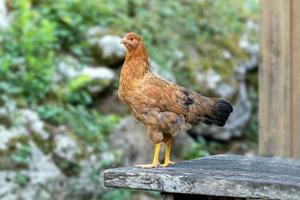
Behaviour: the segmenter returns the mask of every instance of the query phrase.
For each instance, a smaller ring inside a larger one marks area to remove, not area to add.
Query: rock
[[[9,18],[7,9],[6,4],[6,0],[0,0],[0,29],[8,27],[8,26],[10,22],[10,18]]]
[[[61,59],[58,65],[56,73],[54,76],[54,81],[58,86],[60,82],[65,81],[70,86],[65,90],[76,90],[81,88],[86,87],[91,94],[95,94],[100,93],[110,85],[115,79],[115,74],[112,70],[107,67],[103,66],[87,66],[80,63],[74,58],[70,56],[66,56]]]
[[[164,69],[158,65],[155,61],[149,58],[149,61],[152,71],[156,74],[164,78],[169,81],[174,82],[176,82],[176,78],[175,78],[174,74],[172,74],[171,70],[168,70]]]
[[[1,189],[0,192],[0,196],[4,199],[42,199],[40,200],[52,199],[51,191],[47,190],[52,186],[47,185],[47,183],[54,179],[60,179],[64,177],[60,172],[60,170],[51,162],[51,157],[47,156],[35,145],[33,141],[28,141],[31,148],[31,161],[29,165],[28,169],[19,171],[7,171],[9,170],[0,171],[0,185]],[[21,184],[25,184],[20,186],[19,178],[17,178],[21,176],[26,177],[27,181]]]
[[[89,77],[91,81],[90,82],[88,86],[88,88],[89,92],[93,94],[98,93],[102,91],[106,88],[112,83],[115,78],[115,73],[111,70],[108,68],[100,66],[96,67],[85,67],[81,72],[79,76],[85,76]]]
[[[12,139],[21,137],[22,136],[28,136],[32,133],[36,134],[39,137],[43,140],[44,140],[48,139],[49,135],[44,129],[44,122],[40,120],[40,119],[37,113],[32,110],[28,109],[6,108],[0,108],[0,116],[2,116],[2,118],[6,118],[6,119],[12,126],[8,128],[4,126],[0,125],[1,138],[0,141],[0,150],[6,150],[9,143]]]
[[[212,69],[210,69],[203,73],[200,73],[196,74],[196,78],[197,82],[203,86],[204,88],[214,90],[217,88],[218,84],[221,80],[222,79],[220,75]]]
[[[126,166],[134,165],[135,164],[149,162],[151,154],[150,152],[153,152],[154,145],[148,140],[146,132],[144,127],[140,124],[132,117],[128,117],[121,121],[117,128],[110,134],[109,139],[110,144],[112,149],[118,149],[122,154],[123,159],[124,159],[122,163]]]
[[[0,151],[4,151],[7,150],[9,143],[12,139],[20,137],[27,134],[24,131],[25,129],[16,128],[6,129],[4,126],[0,125],[0,131],[1,135],[0,144]]]
[[[100,26],[93,26],[95,27],[91,27],[87,32],[87,37],[88,39],[92,44],[97,41],[97,39],[105,35],[106,34],[110,34],[110,30],[107,28]]]
[[[251,54],[255,54],[257,55],[259,51],[259,45],[257,42],[253,42],[250,37],[259,32],[259,28],[258,24],[251,20],[249,20],[246,22],[246,26],[247,32],[246,30],[242,36],[239,42],[240,49],[241,48],[245,50]],[[253,55],[252,56],[253,58]]]
[[[115,114],[124,115],[128,114],[128,109],[126,105],[120,101],[118,97],[117,90],[113,90],[105,93],[102,96],[101,94],[101,98],[95,98],[94,101],[95,108],[100,112],[104,114]]]
[[[62,169],[60,169],[54,161],[53,156],[58,153],[66,158],[70,158],[74,159],[74,155],[81,147],[71,139],[62,133],[55,135],[55,143],[56,148],[48,154],[45,154],[30,136],[28,134],[28,144],[30,147],[30,161],[27,168],[20,170],[0,170],[0,193],[1,199],[38,199],[42,200],[59,199],[73,200],[88,199],[94,199],[102,193],[104,189],[102,185],[102,180],[99,175],[97,176],[94,174],[98,174],[101,169],[99,164],[102,157],[95,154],[85,155],[79,162],[81,169],[76,176],[67,176]]]
[[[44,122],[40,119],[38,115],[35,111],[28,109],[22,109],[18,111],[20,112],[15,114],[18,115],[20,120],[19,123],[20,123],[30,129],[28,130],[31,132],[32,132],[38,136],[42,139],[45,140],[49,138],[49,134],[44,130]]]
[[[107,68],[103,67],[86,67],[82,70],[81,75],[86,75],[90,77],[94,80],[105,80],[110,81],[114,79],[115,75],[113,71]]]
[[[252,104],[248,96],[245,78],[248,71],[249,71],[258,66],[258,58],[257,53],[253,53],[251,59],[247,62],[241,64],[235,69],[237,74],[237,80],[239,83],[238,98],[234,105],[234,109],[224,127],[210,126],[202,125],[198,125],[191,130],[190,129],[190,133],[197,135],[201,135],[214,138],[214,139],[227,141],[235,137],[241,137],[243,129],[247,124],[252,114]],[[219,94],[224,93],[224,94],[220,96],[226,96],[232,92],[226,92],[226,95],[224,87]]]
[[[88,39],[88,43],[91,45],[95,58],[102,64],[113,66],[120,63],[124,59],[126,50],[125,51],[125,47],[121,44],[121,37],[114,35],[110,34],[108,30],[106,28],[100,27],[93,27],[88,31],[87,35]]]
[[[151,162],[154,151],[154,145],[148,138],[145,127],[138,122],[132,117],[128,117],[121,121],[118,127],[111,133],[109,137],[109,141],[111,148],[115,150],[115,149],[119,150],[122,154],[123,161],[121,162],[126,166],[130,166],[138,164],[148,163]],[[190,147],[193,141],[187,134],[179,134],[175,137],[172,151],[172,155],[175,161],[182,160],[182,154],[186,149]],[[162,150],[160,158],[165,158]]]
[[[30,183],[33,184],[42,184],[46,183],[49,179],[51,179],[59,177],[63,177],[63,175],[60,170],[53,162],[50,155],[45,155],[37,145],[31,140],[29,144],[31,148],[31,161],[29,165],[29,169],[26,173],[30,179]]]
[[[228,59],[232,59],[232,55],[228,50],[224,50],[223,53],[224,58]]]
[[[0,171],[0,195],[1,199],[10,200],[17,200],[16,189],[17,191],[18,185],[14,182],[15,176],[15,172],[11,171]]]
[[[231,85],[224,83],[220,83],[215,90],[216,94],[221,97],[229,99],[227,98],[229,98],[233,95],[235,91],[233,87]]]
[[[55,148],[53,152],[66,160],[73,160],[77,152],[78,154],[78,145],[75,140],[64,134],[56,134],[54,137],[55,144]]]
[[[121,43],[121,38],[117,36],[109,35],[104,35],[98,42],[98,46],[101,53],[101,60],[110,65],[116,64],[123,60],[125,56],[125,49],[123,45]]]
[[[21,199],[38,199],[42,200],[61,199],[71,200],[90,199],[95,199],[105,190],[102,183],[102,180],[99,175],[102,169],[100,165],[104,158],[108,164],[114,161],[115,157],[107,152],[100,154],[94,152],[94,148],[86,148],[88,152],[84,152],[83,146],[76,140],[76,135],[65,128],[45,128],[44,123],[34,111],[29,109],[21,109],[16,107],[14,103],[0,108],[0,116],[5,118],[10,122],[11,126],[7,127],[0,125],[0,153],[4,158],[1,155],[0,173],[0,195],[1,199],[10,199],[14,200]],[[21,149],[25,144],[28,148],[26,150],[26,158],[29,162],[20,168],[14,168],[10,161],[12,156],[16,154],[23,153]],[[56,163],[58,156],[60,163]],[[43,145],[47,146],[46,151]]]
[[[53,76],[54,78],[54,82],[57,83],[62,80],[64,79],[68,80],[72,79],[80,74],[80,72],[83,68],[84,67],[83,64],[79,63],[79,61],[73,57],[66,55],[68,56],[64,56],[58,59],[59,61],[55,75]]]

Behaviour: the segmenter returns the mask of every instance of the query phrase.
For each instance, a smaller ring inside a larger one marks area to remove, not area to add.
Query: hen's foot
[[[160,165],[163,167],[167,167],[171,165],[175,164],[175,162],[173,162],[169,160],[170,161],[165,161],[164,164]]]
[[[136,167],[145,168],[156,168],[162,165],[159,163],[153,163],[151,164],[137,165],[136,166]]]

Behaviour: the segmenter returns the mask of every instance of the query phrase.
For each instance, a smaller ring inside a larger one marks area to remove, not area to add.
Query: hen
[[[210,125],[214,124],[218,126],[223,126],[233,109],[230,103],[224,99],[220,98],[209,98],[173,83],[167,81],[152,73],[148,61],[148,56],[142,38],[138,34],[130,32],[126,34],[122,41],[127,50],[125,61],[122,67],[118,92],[119,99],[127,104],[131,112],[135,118],[146,126],[148,136],[152,142],[156,145],[152,164],[142,165],[137,166],[144,168],[149,168],[161,166],[168,166],[174,163],[170,160],[170,156],[173,136],[178,132],[185,130],[200,122]],[[166,143],[165,159],[162,165],[159,162],[159,156],[161,143]]]

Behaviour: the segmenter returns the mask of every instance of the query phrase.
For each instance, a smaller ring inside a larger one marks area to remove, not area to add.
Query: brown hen
[[[120,100],[124,102],[128,105],[131,112],[135,118],[146,126],[148,135],[151,141],[156,144],[153,162],[147,165],[137,165],[144,168],[163,166],[168,166],[173,163],[170,159],[170,155],[173,136],[178,132],[185,130],[200,122],[210,125],[214,124],[219,126],[223,126],[233,109],[230,103],[226,100],[222,98],[208,98],[190,90],[165,80],[158,76],[152,73],[149,65],[148,56],[141,36],[135,33],[127,33],[122,42],[125,46],[127,50],[126,58],[121,71],[118,93]],[[159,154],[162,141],[166,144],[165,160],[162,166],[159,162]]]

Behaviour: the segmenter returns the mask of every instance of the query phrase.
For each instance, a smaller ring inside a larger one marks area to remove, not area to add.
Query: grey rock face
[[[108,64],[115,64],[122,60],[124,58],[125,54],[125,49],[123,45],[121,43],[121,38],[117,36],[110,35],[106,35],[99,39],[99,40],[97,43],[99,49],[101,53],[101,59]]]
[[[252,104],[250,100],[248,95],[246,83],[245,78],[248,71],[253,69],[258,66],[258,61],[257,50],[255,47],[253,51],[253,49],[249,48],[249,53],[252,55],[249,61],[240,65],[235,69],[237,76],[237,81],[239,85],[237,93],[238,93],[238,97],[236,101],[233,106],[234,110],[229,117],[227,122],[224,127],[211,126],[201,125],[196,126],[192,131],[192,132],[197,134],[211,137],[215,139],[227,141],[234,137],[241,137],[243,129],[246,125],[250,118],[252,113]],[[233,92],[230,87],[224,85],[224,86],[216,88],[217,93],[224,97],[228,97]]]
[[[10,22],[10,17],[9,17],[6,5],[6,1],[4,0],[0,0],[0,29],[3,28],[9,27],[8,26]]]
[[[174,74],[171,73],[171,71],[165,70],[160,66],[153,60],[149,58],[149,63],[151,67],[151,70],[156,74],[162,77],[167,80],[172,82],[176,82],[176,78],[175,78]]]
[[[88,89],[90,93],[94,94],[102,91],[106,88],[113,82],[115,78],[115,74],[111,69],[104,67],[99,66],[97,67],[86,67],[82,70],[80,75],[78,76],[86,76],[91,80],[88,86]]]
[[[28,109],[21,109],[13,108],[9,109],[5,107],[1,107],[3,108],[0,108],[0,114],[2,118],[6,118],[13,126],[9,127],[6,127],[2,125],[0,125],[0,131],[1,135],[0,142],[0,150],[6,150],[8,147],[8,143],[13,139],[18,138],[24,136],[29,136],[31,132],[32,132],[42,139],[44,140],[48,139],[49,135],[45,130],[44,127],[44,122],[40,120],[39,115],[38,117],[37,113],[32,110]]]
[[[95,198],[104,191],[99,175],[92,178],[92,175],[101,171],[101,156],[97,155],[90,151],[80,159],[74,158],[81,153],[82,148],[76,139],[65,129],[56,130],[47,128],[45,124],[34,110],[16,108],[16,104],[11,104],[0,108],[0,115],[2,119],[6,118],[10,125],[8,126],[0,124],[0,170],[0,199],[10,200],[24,199],[57,200],[74,199]],[[11,160],[21,149],[26,144],[28,151],[27,156],[28,162],[20,168],[13,169],[14,165]],[[66,170],[62,169],[55,160],[58,155],[61,160],[61,163],[70,161],[81,166],[77,174],[73,175],[66,174]],[[11,149],[12,144],[15,146],[16,150]],[[46,143],[48,150],[44,149]],[[48,147],[53,142],[53,147]]]
[[[80,63],[74,58],[66,55],[58,65],[57,71],[54,77],[54,82],[60,83],[58,82],[65,80],[70,83],[70,89],[78,89],[82,87],[86,87],[91,94],[101,93],[105,89],[112,84],[116,77],[114,71],[109,68],[105,66],[87,66]],[[79,81],[79,79],[83,80],[85,81]]]
[[[125,55],[125,48],[121,43],[121,37],[114,35],[110,34],[108,30],[102,27],[93,27],[88,31],[87,35],[88,43],[91,45],[93,53],[94,54],[96,59],[102,64],[108,65],[110,66],[115,65],[119,63],[124,59]]]

